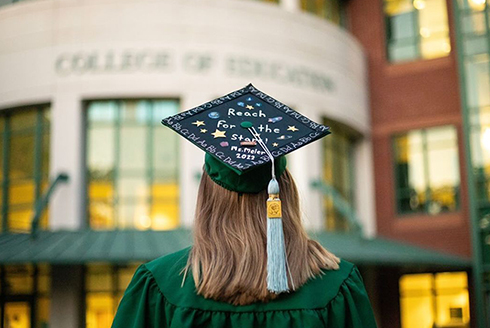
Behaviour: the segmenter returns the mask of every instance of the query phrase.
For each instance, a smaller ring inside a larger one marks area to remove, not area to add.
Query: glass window
[[[1,185],[0,190],[1,198],[0,203],[3,220],[0,229],[15,232],[29,232],[32,219],[34,207],[38,199],[40,199],[47,188],[49,183],[49,138],[50,134],[49,106],[30,106],[26,107],[4,110],[0,115],[0,179]],[[40,227],[46,229],[49,213],[46,207],[41,218]]]
[[[476,56],[469,56],[465,62],[465,82],[466,104],[469,114],[470,136],[472,163],[474,167],[475,181],[477,190],[476,196],[482,203],[490,201],[490,95],[490,56],[486,54],[481,54]]]
[[[90,226],[94,229],[139,229],[166,230],[176,228],[179,222],[178,153],[178,135],[161,125],[161,118],[178,113],[179,103],[174,100],[121,100],[119,101],[89,101],[87,108],[87,157],[89,214]]]
[[[466,272],[443,272],[445,273],[427,274],[412,274],[402,276],[399,282],[400,294],[400,304],[402,328],[437,327],[469,327],[469,299]]]
[[[139,264],[130,264],[126,266],[113,266],[106,264],[92,264],[87,266],[85,278],[86,298],[86,328],[103,328],[110,327],[118,305],[131,279]]]
[[[304,11],[309,12],[320,17],[332,22],[338,25],[343,25],[343,15],[341,3],[341,0],[301,0],[301,9]]]
[[[50,296],[50,267],[44,263],[36,266],[32,265],[12,265],[0,267],[0,309],[5,309],[0,314],[0,320],[6,327],[33,328],[47,328],[49,320]],[[32,319],[34,324],[30,324]]]
[[[414,130],[394,137],[395,167],[397,205],[399,214],[420,213],[436,214],[446,211],[456,211],[459,207],[459,194],[460,184],[459,163],[457,139],[457,132],[455,126],[441,126],[426,129]]]
[[[388,59],[393,62],[407,61],[417,59],[428,59],[446,56],[451,50],[447,15],[446,0],[384,0],[384,11],[386,19],[387,49]]]
[[[329,120],[325,119],[323,123],[331,128],[332,134],[323,139],[323,177],[324,183],[333,188],[338,196],[342,198],[349,205],[355,209],[354,198],[354,167],[353,152],[355,141],[360,135],[345,125]],[[337,198],[333,195],[326,195],[324,198],[324,205],[326,216],[326,227],[328,231],[345,231],[349,230],[349,223],[348,219],[339,209],[339,204],[335,202]]]

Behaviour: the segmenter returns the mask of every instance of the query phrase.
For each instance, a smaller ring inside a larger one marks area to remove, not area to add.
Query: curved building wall
[[[183,111],[250,83],[320,123],[325,116],[353,128],[363,136],[355,149],[356,205],[368,235],[374,232],[374,205],[370,127],[365,60],[361,48],[351,35],[337,26],[308,14],[297,12],[299,6],[290,0],[278,5],[251,1],[187,0],[146,1],[128,0],[39,0],[0,7],[0,109],[30,104],[51,103],[51,176],[65,170],[70,176],[70,182],[55,193],[50,205],[50,225],[54,228],[78,228],[84,224],[84,136],[83,101],[94,99],[161,98],[178,98]],[[322,176],[321,144],[317,142],[290,155],[291,168],[302,193],[309,228],[319,228],[323,225],[322,200],[320,193],[311,191],[310,182]],[[204,153],[186,141],[181,140],[180,209],[182,224],[191,224],[197,188],[195,173],[200,171]]]

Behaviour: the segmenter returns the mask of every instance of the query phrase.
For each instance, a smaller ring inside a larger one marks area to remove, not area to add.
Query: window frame
[[[102,101],[112,101],[117,103],[118,109],[122,108],[122,104],[126,101],[165,101],[176,102],[178,106],[178,110],[177,113],[181,112],[182,98],[169,96],[170,97],[153,97],[132,97],[110,98],[105,97],[85,99],[82,102],[83,113],[82,117],[83,127],[83,153],[82,157],[83,165],[83,203],[84,219],[83,224],[85,228],[93,230],[106,230],[110,231],[125,230],[137,230],[134,226],[127,228],[122,228],[115,222],[113,227],[106,229],[94,229],[91,224],[90,209],[89,181],[88,154],[88,137],[89,125],[88,112],[90,103]],[[152,167],[153,163],[152,159],[153,153],[151,148],[153,145],[153,140],[149,140],[145,146],[151,150],[146,155],[149,162],[149,166]],[[120,129],[121,115],[117,115],[116,119],[112,121],[116,129]],[[145,133],[152,135],[155,125],[150,124],[144,126],[149,128]],[[115,154],[116,160],[119,155],[120,142],[116,140],[115,144],[116,144]],[[180,186],[181,176],[181,171],[177,169],[176,176],[177,185]],[[176,202],[180,212],[180,194]],[[180,140],[177,140],[178,144],[177,151],[180,151]],[[145,167],[145,171],[154,171],[152,168],[149,170]],[[153,199],[150,189],[149,198]],[[113,179],[113,180],[117,179],[117,173]],[[176,158],[181,158],[178,154]],[[148,231],[153,231],[150,227]],[[113,206],[117,205],[113,202]],[[115,134],[120,135],[120,132]],[[179,223],[181,220],[179,216]]]
[[[50,103],[39,103],[41,104],[26,105],[11,107],[0,110],[0,115],[4,121],[3,131],[0,131],[1,137],[1,150],[3,160],[0,169],[2,178],[0,187],[2,192],[2,200],[0,204],[0,233],[4,233],[14,231],[9,228],[10,207],[9,200],[11,183],[10,174],[10,158],[11,152],[10,147],[10,143],[12,139],[11,121],[13,116],[22,112],[23,110],[28,111],[35,111],[36,121],[33,126],[25,130],[33,130],[34,142],[33,170],[34,196],[32,211],[35,211],[36,203],[43,197],[42,189],[43,180],[46,180],[49,186],[49,172],[50,164],[48,159],[47,176],[43,176],[43,145],[45,134],[51,135],[51,118],[47,124],[43,122],[43,116],[47,111],[50,117],[52,107]],[[47,219],[40,227],[42,229],[47,228],[48,222],[47,208],[42,217]],[[48,149],[48,156],[51,152],[51,145],[49,142]]]
[[[385,0],[380,0],[380,9],[383,17],[384,33],[384,51],[386,60],[388,64],[393,65],[405,64],[422,61],[436,60],[449,57],[454,50],[452,46],[449,52],[444,55],[431,58],[423,58],[422,55],[421,43],[422,37],[420,33],[419,10],[413,6],[413,0],[412,3],[412,7],[414,10],[412,15],[414,36],[413,39],[416,52],[416,56],[399,60],[395,60],[391,54],[390,56],[390,46],[393,40],[391,38],[392,33],[389,21],[392,16],[387,15],[385,11]],[[447,37],[450,45],[451,43],[451,34],[452,36],[450,20],[449,4],[447,0],[443,0],[445,3],[447,24],[448,30]],[[397,39],[401,41],[406,39]]]
[[[470,274],[466,271],[459,271],[455,270],[453,271],[431,272],[407,273],[400,275],[398,282],[399,301],[400,317],[400,327],[403,327],[403,315],[402,300],[413,298],[420,295],[420,292],[427,291],[431,301],[431,310],[433,318],[433,324],[437,324],[438,313],[440,310],[438,306],[438,297],[445,295],[449,292],[456,290],[466,291],[469,297],[468,300],[468,304],[469,314],[472,311],[472,307],[470,289]],[[401,281],[404,276],[413,276],[415,275],[430,275],[430,289],[427,290],[423,289],[402,290],[402,285]],[[464,273],[466,276],[466,287],[454,287],[450,288],[446,287],[437,287],[437,281],[438,277],[447,273],[454,274]],[[469,321],[463,324],[470,326],[473,316],[469,315]]]
[[[459,130],[456,124],[449,123],[440,125],[417,128],[404,131],[401,131],[391,134],[390,141],[392,154],[391,156],[393,177],[395,193],[394,205],[395,207],[395,215],[401,219],[422,216],[427,216],[432,217],[440,215],[452,214],[461,211],[461,172],[460,157]],[[442,210],[437,213],[431,214],[429,210],[429,203],[432,198],[430,187],[430,180],[428,168],[429,163],[428,152],[427,131],[434,128],[441,128],[443,127],[451,127],[454,129],[455,133],[456,154],[458,166],[459,179],[459,184],[456,188],[455,199],[456,206],[454,210]],[[413,131],[421,131],[423,164],[425,179],[425,198],[426,200],[423,211],[407,212],[402,212],[400,205],[400,200],[403,196],[400,191],[399,182],[399,172],[397,162],[398,151],[396,142],[397,138],[406,135]]]
[[[348,151],[346,154],[349,159],[351,159],[348,170],[349,180],[349,187],[351,194],[349,198],[343,198],[350,204],[353,209],[357,209],[355,193],[356,181],[356,176],[355,172],[357,163],[354,161],[355,149],[362,136],[363,135],[348,125],[325,116],[322,119],[322,124],[338,129],[342,131],[341,136],[348,140],[349,146]],[[348,233],[351,229],[347,220],[344,216],[336,211],[335,205],[332,206],[332,210],[335,212],[333,221],[337,223],[334,224],[334,229],[330,230],[328,223],[327,202],[329,201],[333,202],[333,198],[331,196],[323,195],[321,206],[324,212],[324,216],[323,221],[325,225],[325,231]],[[328,183],[325,176],[325,163],[328,138],[332,138],[328,136],[322,140],[321,150],[322,168],[322,174],[321,179],[324,183]],[[334,148],[338,147],[334,142],[333,145],[332,152],[338,154]],[[332,134],[336,134],[334,130]]]

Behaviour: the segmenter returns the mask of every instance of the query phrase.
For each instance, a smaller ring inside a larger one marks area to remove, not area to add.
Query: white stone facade
[[[50,225],[52,229],[77,229],[85,225],[84,198],[84,142],[83,101],[92,99],[139,98],[180,98],[182,111],[193,107],[250,83],[316,121],[326,117],[345,123],[361,133],[364,138],[355,146],[356,202],[366,235],[375,235],[375,220],[371,133],[365,58],[361,47],[349,33],[330,23],[300,11],[298,0],[284,0],[278,5],[255,1],[233,0],[38,0],[21,2],[0,7],[0,110],[30,104],[51,103],[51,177],[63,171],[69,174],[70,182],[59,187],[50,203]],[[321,195],[310,187],[311,181],[322,177],[321,142],[316,142],[290,155],[290,166],[302,194],[306,223],[309,228],[321,228],[324,222]],[[204,156],[200,149],[181,139],[181,223],[191,226],[197,188],[195,173],[200,171]]]

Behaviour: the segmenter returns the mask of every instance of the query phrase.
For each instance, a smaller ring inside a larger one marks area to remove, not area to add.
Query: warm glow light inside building
[[[481,143],[484,149],[485,149],[488,151],[490,151],[490,128],[486,127],[488,128],[485,128],[483,133],[482,134],[481,139]]]
[[[400,301],[402,328],[420,328],[443,327],[467,327],[470,319],[469,312],[469,298],[466,272],[445,272],[447,273],[427,274],[418,274],[404,275],[400,280]]]
[[[476,11],[481,11],[485,9],[486,1],[487,0],[469,0],[468,2],[471,8]]]
[[[421,10],[425,8],[426,6],[426,2],[423,0],[415,0],[413,1],[413,5],[417,10]]]

